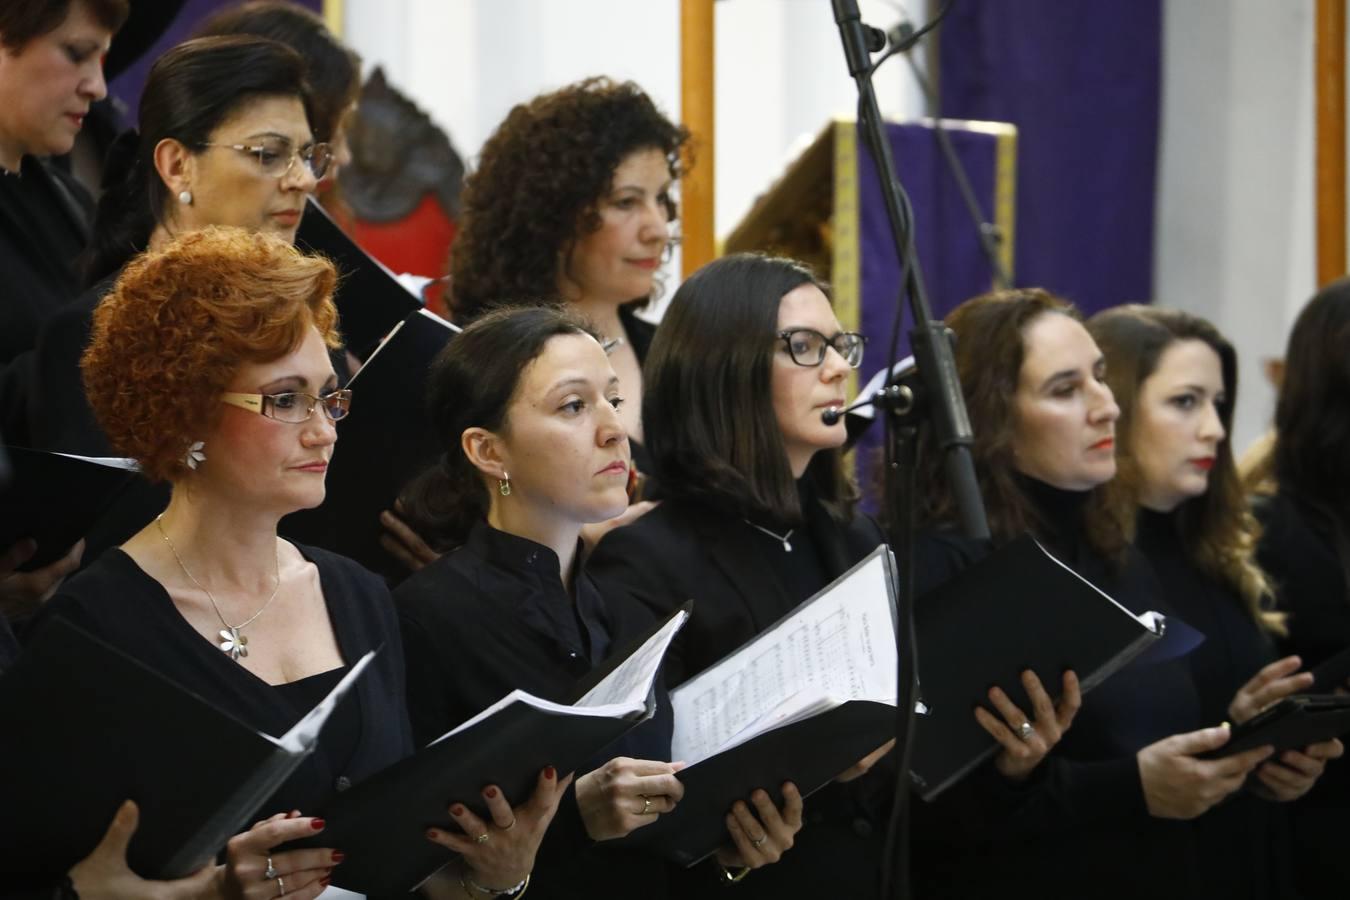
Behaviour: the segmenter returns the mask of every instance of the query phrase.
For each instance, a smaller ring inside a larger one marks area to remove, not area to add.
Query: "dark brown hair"
[[[669,121],[637,84],[592,77],[514,107],[484,145],[476,170],[464,180],[460,231],[451,248],[449,307],[462,324],[502,301],[556,301],[559,269],[578,237],[600,228],[597,204],[610,191],[615,170],[632,153],[652,148],[664,154],[672,180],[681,173],[680,152],[690,137],[685,129]],[[676,218],[674,200],[668,203],[668,216]],[[650,298],[633,298],[643,306]]]
[[[207,19],[200,27],[195,36],[248,35],[274,40],[296,51],[304,61],[306,81],[312,94],[310,122],[316,141],[324,142],[332,140],[347,110],[356,102],[360,89],[360,56],[333,35],[319,15],[288,0],[252,0],[245,3],[223,9]]]
[[[507,425],[507,412],[517,392],[522,374],[544,351],[550,338],[571,334],[598,335],[581,320],[560,309],[549,307],[517,307],[498,310],[480,317],[452,339],[435,360],[428,375],[427,404],[429,418],[443,451],[439,463],[417,477],[404,489],[400,498],[407,520],[431,546],[444,551],[463,544],[474,524],[486,520],[490,499],[481,475],[464,454],[460,440],[464,431],[475,426],[497,432]]]
[[[111,33],[118,31],[126,21],[130,9],[129,0],[25,0],[18,2],[11,1],[0,4],[0,44],[10,50],[20,50],[29,42],[60,27],[70,13],[73,2],[81,4],[98,24]]]
[[[1017,422],[1015,398],[1025,357],[1025,334],[1030,323],[1046,314],[1064,315],[1081,322],[1081,316],[1069,302],[1037,287],[993,292],[965,301],[944,319],[954,333],[956,365],[975,440],[971,452],[992,538],[999,545],[1027,532],[1044,534],[1045,527],[1019,476],[1012,450]],[[919,448],[920,522],[927,527],[949,527],[957,522],[956,508],[940,450],[935,447],[928,428],[921,429]],[[1095,488],[1084,516],[1089,544],[1110,561],[1120,561],[1127,544],[1116,522],[1101,514],[1101,492]]]
[[[1262,605],[1272,597],[1269,582],[1253,558],[1261,530],[1250,510],[1238,473],[1231,442],[1238,374],[1236,350],[1209,321],[1180,311],[1130,304],[1096,314],[1086,324],[1107,360],[1107,380],[1121,412],[1117,424],[1117,476],[1103,488],[1106,511],[1117,520],[1126,535],[1133,536],[1142,488],[1142,474],[1131,452],[1133,429],[1137,422],[1139,394],[1145,381],[1156,371],[1160,358],[1168,348],[1179,341],[1198,340],[1213,350],[1220,360],[1224,392],[1216,407],[1226,435],[1216,449],[1216,458],[1205,494],[1186,500],[1177,510],[1179,535],[1187,554],[1201,571],[1235,591],[1257,623],[1278,630],[1278,620],[1263,612]]]
[[[829,290],[803,263],[756,254],[735,254],[707,264],[685,280],[676,293],[658,329],[644,367],[643,421],[645,442],[662,496],[696,499],[743,516],[767,516],[776,521],[792,523],[802,519],[798,495],[772,402],[772,375],[779,308],[783,296],[801,285],[815,285],[829,297]],[[843,522],[852,517],[856,493],[844,474],[839,450],[816,452],[804,475],[831,514]]]

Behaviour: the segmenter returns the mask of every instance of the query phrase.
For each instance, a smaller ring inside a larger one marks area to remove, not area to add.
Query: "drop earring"
[[[511,495],[511,485],[509,475],[509,473],[504,472],[502,477],[499,481],[499,494],[504,497]]]
[[[193,196],[191,192],[187,190],[182,190],[177,196],[178,199],[181,205],[187,206],[191,206],[193,202]]]

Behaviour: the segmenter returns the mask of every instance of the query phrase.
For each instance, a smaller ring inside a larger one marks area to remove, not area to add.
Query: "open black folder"
[[[129,865],[144,877],[169,879],[186,875],[207,864],[232,836],[248,826],[266,801],[314,748],[326,718],[374,656],[374,650],[361,659],[323,701],[280,738],[263,734],[178,687],[166,678],[61,618],[54,618],[39,629],[14,667],[0,678],[0,821],[0,884],[9,876],[63,873],[97,846],[120,805],[129,798],[140,806],[140,824],[128,850]]]
[[[6,446],[14,475],[7,487],[0,488],[0,551],[27,537],[37,541],[36,553],[20,569],[29,571],[47,566],[61,557],[83,538],[132,480],[138,470],[134,461],[120,458],[92,458]]]
[[[426,411],[426,381],[430,364],[460,329],[432,313],[420,309],[404,318],[347,384],[353,392],[351,411],[338,425],[338,437],[327,475],[325,500],[318,508],[297,512],[284,519],[279,530],[286,537],[343,554],[384,575],[406,577],[407,570],[380,546],[380,513],[391,508],[405,484],[434,461],[441,452]]]
[[[488,784],[497,784],[511,803],[523,803],[533,794],[540,771],[552,764],[561,775],[571,771],[655,713],[657,676],[668,646],[688,618],[687,607],[678,610],[652,630],[635,650],[573,704],[554,704],[518,689],[418,752],[333,798],[318,811],[328,824],[323,834],[295,845],[342,847],[348,858],[332,873],[335,886],[373,896],[409,892],[453,858],[449,851],[427,841],[425,831],[431,825],[458,832],[446,809],[451,802],[460,802],[485,819],[489,814],[479,791]]]
[[[678,774],[686,793],[674,810],[625,838],[626,843],[648,847],[683,865],[695,864],[729,841],[724,817],[736,801],[762,787],[781,806],[781,784],[791,780],[805,796],[816,791],[894,736],[896,683],[894,560],[884,544],[830,585],[748,643],[671,692],[674,721],[672,759],[689,764]]]
[[[1233,728],[1229,741],[1220,748],[1199,755],[1202,759],[1216,759],[1264,746],[1272,746],[1276,754],[1291,749],[1302,750],[1311,744],[1329,740],[1350,732],[1350,695],[1294,695],[1283,699],[1251,719]]]
[[[995,684],[1002,688],[1023,712],[1033,709],[1020,681],[1023,670],[1033,669],[1052,698],[1059,698],[1063,671],[1074,669],[1084,694],[1127,664],[1163,634],[1163,618],[1155,613],[1136,615],[1045,551],[1034,539],[1024,536],[1002,547],[939,588],[920,598],[916,608],[920,694],[927,713],[917,719],[911,769],[912,779],[924,800],[931,800],[995,752],[998,744],[977,722],[972,711],[979,704],[991,709],[986,692]]]
[[[334,298],[339,312],[339,324],[346,346],[362,360],[391,329],[411,313],[422,307],[422,300],[404,287],[387,267],[364,251],[337,223],[318,202],[310,198],[297,232],[296,244],[304,250],[318,252],[332,260],[338,268],[340,279]]]

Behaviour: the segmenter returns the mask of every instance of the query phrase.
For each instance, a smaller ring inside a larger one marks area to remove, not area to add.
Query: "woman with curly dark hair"
[[[672,241],[670,224],[677,218],[673,189],[681,173],[680,153],[690,138],[685,129],[669,121],[637,84],[593,77],[515,106],[483,147],[477,168],[464,182],[461,230],[451,250],[449,306],[457,322],[465,324],[492,306],[506,303],[567,302],[605,336],[612,363],[631,402],[624,410],[624,425],[631,438],[641,440],[641,367],[654,329],[634,315],[657,291],[657,272]]]

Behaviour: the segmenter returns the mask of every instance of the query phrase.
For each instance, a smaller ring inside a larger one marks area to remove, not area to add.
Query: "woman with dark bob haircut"
[[[449,306],[457,322],[467,323],[495,304],[565,301],[594,324],[610,347],[614,367],[633,403],[624,420],[631,439],[641,440],[641,366],[651,340],[652,328],[633,314],[655,294],[657,271],[672,240],[670,226],[677,214],[673,191],[681,172],[679,155],[689,138],[686,130],[667,119],[637,84],[593,77],[515,106],[482,148],[477,168],[464,181],[461,228],[451,249]]]
[[[659,505],[637,521],[605,535],[588,563],[604,596],[612,602],[639,605],[661,616],[694,597],[693,616],[672,648],[665,673],[675,687],[750,640],[835,579],[885,540],[871,519],[854,514],[856,494],[840,467],[844,425],[823,425],[820,414],[828,406],[844,406],[847,375],[861,362],[862,337],[841,330],[825,287],[807,267],[790,260],[743,254],[722,258],[700,269],[680,286],[652,345],[643,412]],[[784,861],[747,879],[739,890],[763,897],[873,896],[877,891],[889,784],[877,773],[861,778],[889,749],[887,745],[858,763],[806,804],[806,824]]]
[[[1276,407],[1273,471],[1277,487],[1275,496],[1258,500],[1255,508],[1263,529],[1257,557],[1276,587],[1278,609],[1286,614],[1289,633],[1281,648],[1313,666],[1350,645],[1350,279],[1339,279],[1320,290],[1301,311],[1290,334],[1285,355],[1285,372]],[[1350,889],[1350,860],[1342,850],[1350,836],[1350,772],[1333,765],[1317,787],[1293,806],[1295,861],[1300,887],[1312,895],[1341,895]]]
[[[367,650],[383,648],[354,690],[358,701],[337,706],[318,748],[257,812],[258,826],[230,840],[218,879],[229,897],[316,897],[343,858],[342,849],[279,851],[273,848],[323,829],[323,821],[285,812],[317,808],[333,793],[384,768],[413,751],[404,690],[404,663],[392,601],[382,580],[341,556],[283,541],[275,531],[282,515],[323,502],[325,470],[352,395],[339,389],[327,350],[336,344],[335,269],[325,260],[304,256],[283,239],[237,229],[207,228],[134,260],[96,312],[92,341],[82,361],[88,395],[116,452],[136,458],[147,476],[173,486],[168,507],[153,522],[69,581],[43,610],[42,617],[59,615],[125,651],[218,708],[265,734],[281,734],[325,696]],[[493,822],[485,823],[456,803],[448,812],[464,834],[432,829],[427,838],[461,854],[457,884],[517,885],[527,874],[564,785],[544,772],[532,800],[513,809],[493,786],[484,791]]]
[[[1039,897],[1139,897],[1152,893],[1208,895],[1191,821],[1242,787],[1247,776],[1270,752],[1265,747],[1213,761],[1198,758],[1228,741],[1227,727],[1200,728],[1207,721],[1188,662],[1173,651],[1125,667],[1083,699],[1079,714],[1038,773],[974,820],[950,822],[951,809],[933,808],[934,828],[915,827],[919,896],[981,896],[1006,888],[1008,871],[1049,871],[1055,877],[1037,884]],[[986,294],[963,303],[945,319],[955,335],[956,363],[975,436],[973,455],[995,547],[1028,532],[1068,566],[1136,613],[1152,610],[1174,615],[1163,589],[1108,509],[1103,489],[1116,475],[1116,423],[1121,413],[1106,378],[1107,361],[1071,305],[1041,289],[1020,289]],[[921,596],[988,552],[988,545],[958,536],[952,498],[939,458],[925,447],[920,483],[927,488],[916,571]],[[1045,723],[1037,720],[1030,731],[1037,736]],[[952,840],[950,827],[966,837]]]
[[[1109,513],[1115,516],[1154,569],[1172,606],[1187,623],[1202,631],[1207,639],[1187,657],[1206,721],[1244,722],[1283,697],[1312,688],[1312,675],[1298,672],[1302,660],[1293,655],[1276,661],[1273,637],[1285,633],[1279,618],[1262,607],[1271,597],[1268,581],[1254,559],[1258,529],[1239,480],[1230,438],[1237,385],[1237,357],[1234,348],[1209,322],[1183,312],[1148,306],[1123,306],[1097,314],[1086,324],[1107,361],[1107,380],[1120,407],[1116,477],[1104,487]],[[1323,772],[1325,761],[1343,755],[1341,743],[1334,740],[1287,752],[1259,766],[1248,788],[1194,821],[1198,855],[1206,888],[1227,895],[1288,896],[1294,893],[1287,818],[1271,801],[1292,801],[1308,793]]]
[[[628,503],[629,444],[619,417],[621,385],[595,333],[572,316],[551,306],[496,310],[477,319],[448,345],[430,370],[430,412],[445,451],[441,462],[405,491],[405,504],[419,528],[451,551],[404,582],[395,592],[408,660],[409,705],[418,739],[434,739],[516,688],[564,703],[577,682],[656,623],[648,610],[607,602],[583,566],[579,540],[583,526],[619,515]],[[701,866],[684,873],[652,853],[606,845],[670,813],[685,791],[670,760],[672,729],[669,706],[662,691],[656,716],[583,768],[541,850],[537,890],[547,897],[609,897],[641,884],[650,897],[702,897],[715,886],[716,870]],[[789,801],[781,812],[766,801],[737,804],[719,860],[728,866],[772,864],[790,847],[802,806],[793,786],[784,786]]]

